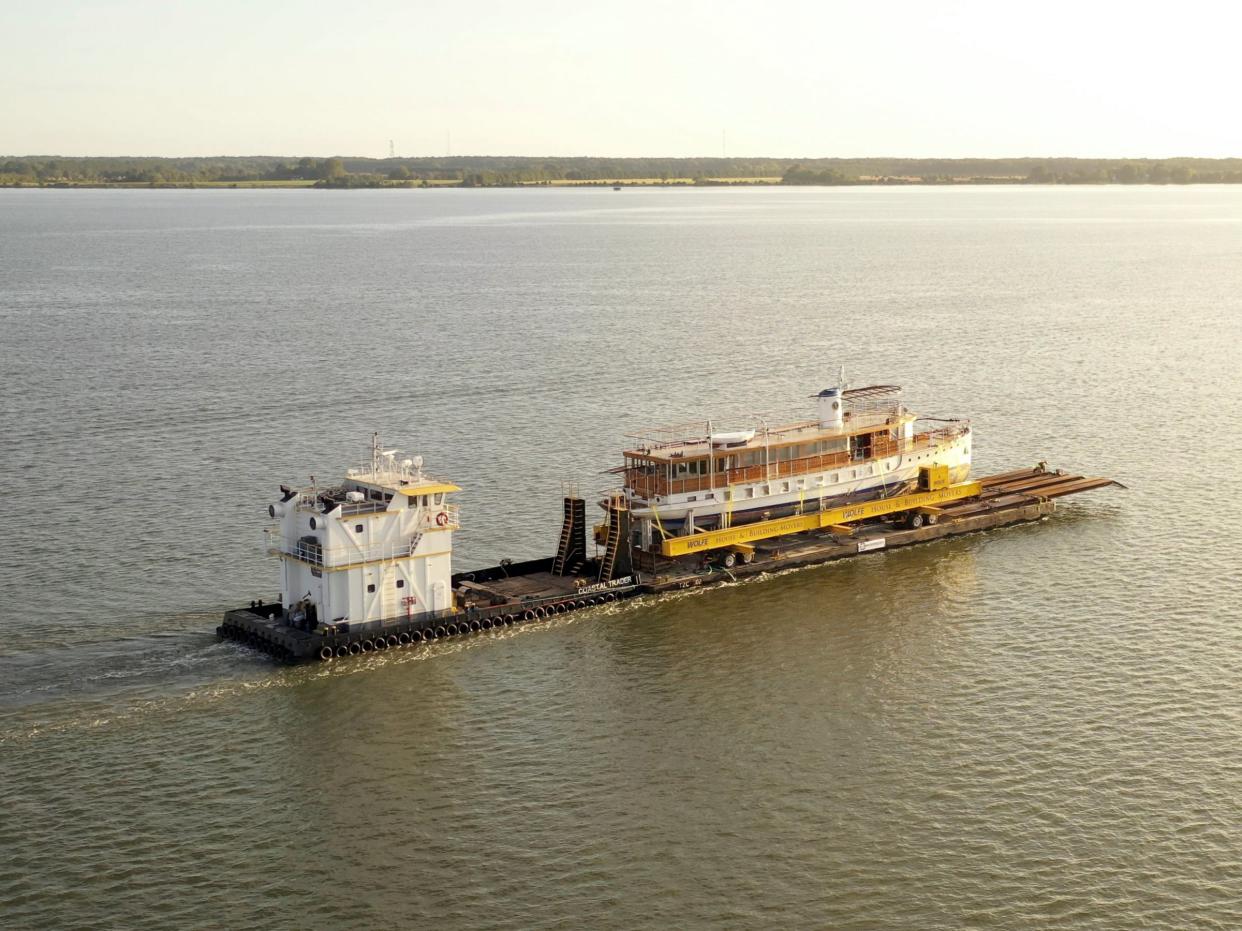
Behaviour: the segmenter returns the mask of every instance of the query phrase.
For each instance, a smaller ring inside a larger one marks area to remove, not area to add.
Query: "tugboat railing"
[[[343,568],[366,563],[407,557],[414,554],[425,533],[432,530],[455,530],[460,528],[459,509],[453,505],[445,505],[429,511],[419,523],[413,536],[407,539],[369,543],[359,543],[342,546],[325,547],[310,535],[300,538],[288,538],[276,528],[265,530],[265,548],[268,555],[290,557],[320,568]]]

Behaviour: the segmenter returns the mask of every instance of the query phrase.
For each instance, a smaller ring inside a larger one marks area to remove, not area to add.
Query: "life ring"
[[[447,513],[442,511],[437,514],[435,518],[436,524],[441,527],[447,526],[449,522],[449,517]]]

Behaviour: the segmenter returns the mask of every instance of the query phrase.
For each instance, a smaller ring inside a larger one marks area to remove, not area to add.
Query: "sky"
[[[865,156],[955,157],[1062,156],[1105,157],[1242,156],[1242,120],[1238,120],[1240,5],[1191,1],[1177,4],[917,2],[645,2],[473,2],[268,0],[41,2],[10,5],[0,16],[0,155],[388,155],[390,139],[398,156],[512,155],[860,157]]]

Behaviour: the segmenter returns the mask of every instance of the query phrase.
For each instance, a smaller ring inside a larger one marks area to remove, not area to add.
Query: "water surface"
[[[0,191],[0,477],[8,509],[0,588],[0,910],[8,927],[446,928],[817,927],[850,928],[1232,928],[1242,924],[1240,630],[1239,506],[1224,492],[1241,458],[1242,188],[260,191]],[[660,422],[804,409],[844,362],[855,382],[901,382],[916,410],[973,417],[982,473],[1038,462],[1119,478],[1131,489],[1082,495],[1048,521],[679,597],[650,599],[419,651],[285,670],[211,634],[222,610],[277,589],[259,534],[278,482],[330,476],[360,456],[374,428],[465,488],[457,566],[542,555],[555,547],[561,480],[603,489],[626,432]]]

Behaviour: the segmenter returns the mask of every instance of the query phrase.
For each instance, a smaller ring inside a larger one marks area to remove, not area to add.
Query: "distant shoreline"
[[[791,183],[776,179],[685,179],[666,180],[626,179],[599,181],[553,182],[467,185],[460,182],[421,183],[415,182],[390,182],[371,184],[321,184],[309,181],[269,182],[86,182],[0,183],[0,190],[258,190],[415,190],[542,189],[677,188],[681,189],[735,187],[830,188],[853,187],[958,187],[997,186],[1019,187],[1044,186],[1183,187],[1242,183],[1238,181],[1217,180],[1117,182],[1035,182],[1024,179],[977,178],[938,180],[861,180],[846,182],[813,182]]]
[[[229,189],[256,188],[324,188],[553,187],[825,186],[1171,184],[1242,183],[1242,158],[1100,159],[1068,158],[944,159],[864,158],[855,159],[703,158],[549,158],[494,156],[456,156],[382,159],[243,156],[177,158],[119,157],[0,156],[0,187]]]

